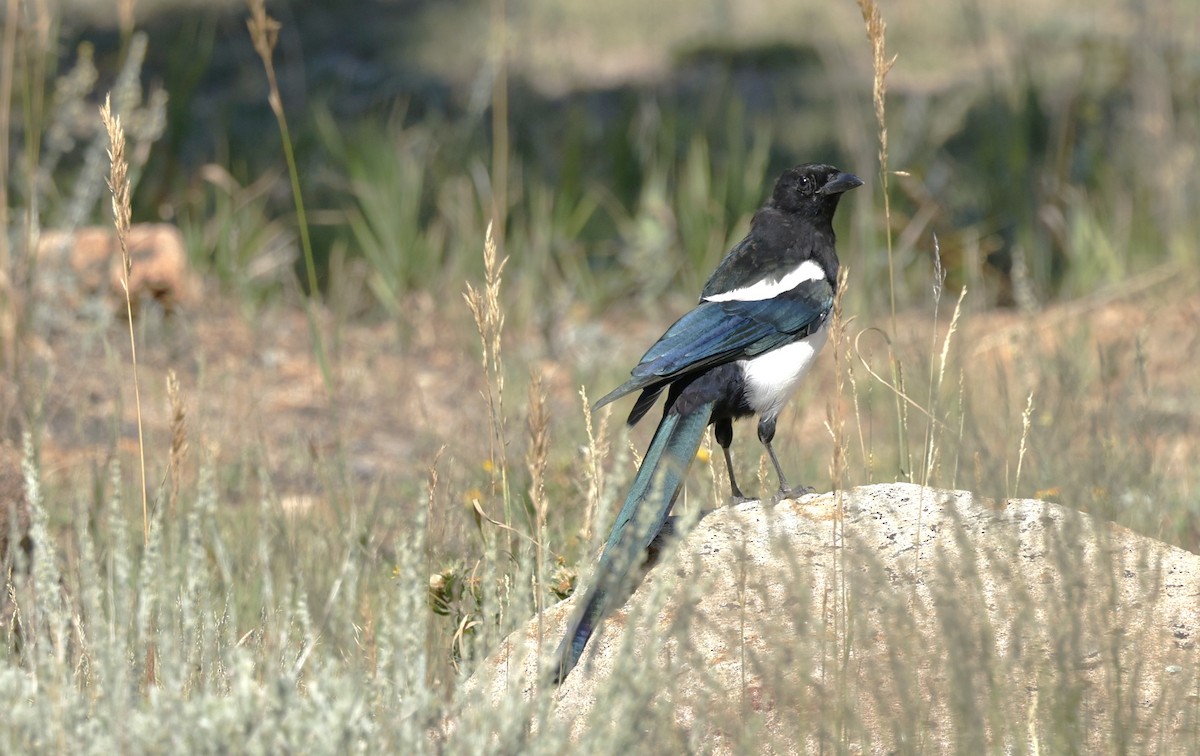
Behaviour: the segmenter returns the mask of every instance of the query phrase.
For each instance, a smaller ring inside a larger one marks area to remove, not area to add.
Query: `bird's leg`
[[[723,452],[726,463],[730,481],[732,498],[734,503],[740,503],[753,500],[743,494],[736,481],[730,450],[732,439],[732,421],[729,417],[716,420],[714,426],[714,435]]]
[[[814,492],[812,487],[800,486],[794,488],[789,487],[781,465],[773,448],[772,441],[775,433],[776,421],[774,417],[768,418],[764,416],[760,420],[758,426],[758,437],[760,441],[766,448],[778,476],[780,484],[779,489],[779,499],[790,498]]]

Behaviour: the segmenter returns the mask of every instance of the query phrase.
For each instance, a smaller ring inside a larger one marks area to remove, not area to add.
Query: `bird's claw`
[[[781,488],[775,497],[775,503],[786,500],[794,500],[809,494],[815,493],[815,488],[810,486],[796,486],[788,488]]]

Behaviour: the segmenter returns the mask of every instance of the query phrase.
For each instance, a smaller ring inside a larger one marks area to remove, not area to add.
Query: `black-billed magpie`
[[[622,589],[630,571],[662,528],[710,423],[723,451],[735,500],[746,500],[736,481],[731,456],[732,420],[758,415],[758,439],[765,445],[777,473],[781,497],[800,492],[789,487],[772,445],[778,415],[826,341],[826,323],[832,311],[839,268],[832,221],[842,193],[861,185],[860,178],[828,165],[804,164],[786,171],[777,181],[770,198],[753,216],[749,234],[729,251],[705,285],[698,305],[673,324],[642,358],[628,381],[596,402],[596,408],[640,389],[627,423],[633,426],[649,411],[665,388],[667,393],[663,416],[610,534],[592,582],[560,646],[552,680],[558,684],[578,662],[585,646],[607,611],[613,593]],[[655,507],[643,515],[647,503]]]

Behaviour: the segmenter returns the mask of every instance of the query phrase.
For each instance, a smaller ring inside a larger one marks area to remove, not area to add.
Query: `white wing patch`
[[[765,279],[748,286],[705,297],[704,301],[716,302],[736,300],[741,301],[759,301],[769,299],[793,289],[800,284],[809,281],[822,280],[826,278],[823,268],[814,260],[806,260],[795,269],[778,279]]]

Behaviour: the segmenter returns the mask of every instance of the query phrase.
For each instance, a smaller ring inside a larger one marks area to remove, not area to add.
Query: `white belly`
[[[751,408],[760,416],[776,417],[811,367],[817,355],[827,340],[827,329],[823,325],[819,330],[805,338],[774,350],[739,363],[743,370],[747,400]]]

